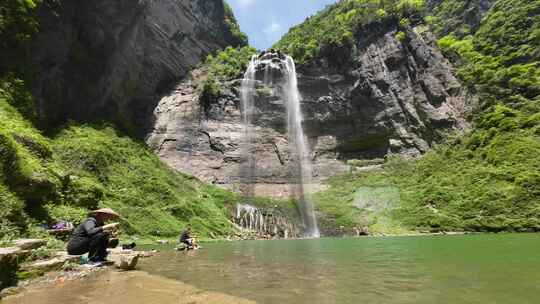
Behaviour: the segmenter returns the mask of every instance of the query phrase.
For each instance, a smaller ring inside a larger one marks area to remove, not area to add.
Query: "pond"
[[[538,303],[540,292],[540,234],[512,234],[480,235],[329,239],[230,242],[220,242],[205,244],[203,249],[196,252],[163,251],[155,257],[141,262],[140,267],[143,271],[192,285],[202,290],[218,292],[262,303],[489,303]]]

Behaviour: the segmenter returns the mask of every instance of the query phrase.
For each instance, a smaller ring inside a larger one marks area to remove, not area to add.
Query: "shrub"
[[[357,33],[365,26],[371,23],[393,21],[411,17],[416,20],[418,16],[423,14],[425,7],[423,0],[390,0],[386,1],[370,0],[345,0],[333,5],[309,18],[302,24],[291,28],[287,34],[283,36],[279,42],[275,44],[274,48],[280,49],[292,56],[297,63],[302,64],[319,57],[333,58],[330,54],[335,55],[336,50],[344,49],[339,53],[349,57],[354,44]],[[342,59],[336,64],[344,64],[348,60]]]

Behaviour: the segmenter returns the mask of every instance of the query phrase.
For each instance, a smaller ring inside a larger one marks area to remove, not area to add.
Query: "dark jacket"
[[[180,238],[180,242],[184,243],[188,241],[191,237],[191,235],[190,231],[187,230],[182,233]]]
[[[108,239],[107,235],[103,231],[103,223],[99,222],[93,217],[89,217],[82,222],[74,231],[70,240],[67,245],[67,250],[70,255],[81,255],[89,251],[89,258],[96,259],[103,259],[106,255],[106,250]]]
[[[74,230],[72,237],[73,239],[78,238],[89,238],[98,233],[102,232],[103,230],[102,226],[105,224],[101,223],[98,223],[98,222],[95,218],[91,217],[90,217],[86,219]]]

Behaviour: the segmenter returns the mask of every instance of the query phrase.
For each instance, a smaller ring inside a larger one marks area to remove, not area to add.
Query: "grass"
[[[86,198],[90,195],[101,199],[98,205],[112,207],[123,215],[122,222],[127,233],[136,235],[175,236],[189,222],[199,234],[205,236],[220,236],[230,232],[231,228],[225,204],[235,200],[235,196],[223,190],[207,185],[192,177],[174,171],[165,165],[146,147],[142,143],[134,142],[131,138],[119,135],[111,126],[74,125],[65,129],[54,138],[55,161],[65,165],[69,170],[64,171],[64,176],[68,175],[76,179],[78,183],[85,191],[71,191],[79,195],[83,193]],[[95,199],[84,199],[82,201],[95,202]],[[68,205],[78,205],[72,202]]]
[[[73,124],[60,130],[53,137],[45,137],[26,120],[4,98],[0,100],[0,194],[2,222],[0,232],[2,239],[32,233],[30,227],[43,223],[65,220],[79,222],[91,208],[111,207],[121,213],[124,232],[130,235],[154,237],[175,237],[189,222],[201,237],[218,237],[226,235],[232,231],[229,208],[237,199],[235,195],[219,188],[203,183],[195,178],[174,171],[162,163],[144,144],[122,134],[108,124]]]
[[[317,201],[317,208],[329,222],[348,227],[368,225],[373,230],[387,231],[397,228],[420,231],[483,231],[487,232],[510,231],[536,231],[540,230],[540,141],[538,128],[499,132],[492,131],[491,139],[482,146],[477,146],[479,133],[475,132],[442,145],[427,154],[421,159],[414,161],[398,159],[392,159],[380,170],[357,174],[352,174],[336,177],[330,180],[330,189],[316,195]],[[358,197],[359,191],[388,192],[397,191],[398,195],[392,200],[376,192],[374,197]]]

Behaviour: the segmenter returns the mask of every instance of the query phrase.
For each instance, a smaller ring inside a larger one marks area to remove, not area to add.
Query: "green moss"
[[[396,39],[397,39],[402,42],[404,42],[406,38],[406,34],[404,32],[400,31],[396,33]]]
[[[2,206],[0,209],[0,241],[11,239],[20,234],[25,229],[28,219],[24,211],[24,202],[13,193],[0,181],[0,206]]]
[[[39,24],[35,9],[43,2],[40,0],[25,0],[23,1],[3,1],[0,5],[0,54],[3,54],[0,58],[0,77],[6,76],[4,73],[8,71],[15,71],[20,74],[24,74],[31,68],[27,61],[30,51],[31,37],[39,31]]]
[[[19,262],[16,256],[4,256],[0,258],[0,290],[12,286],[16,285],[17,281],[18,281],[17,272],[19,268]]]
[[[7,102],[5,98],[0,97],[0,166],[1,174],[0,178],[11,191],[23,199],[35,204],[39,204],[50,199],[55,199],[57,191],[60,186],[60,181],[56,173],[50,165],[50,161],[51,151],[50,142],[45,138],[36,130],[31,127],[31,123],[25,120],[19,112]]]

